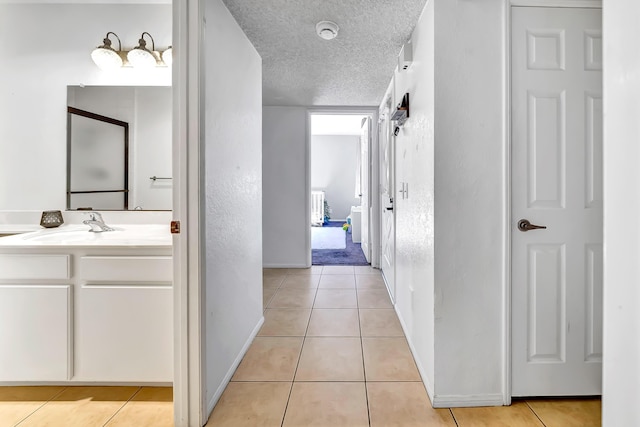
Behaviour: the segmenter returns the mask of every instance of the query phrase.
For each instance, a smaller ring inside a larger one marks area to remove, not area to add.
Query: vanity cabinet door
[[[67,381],[70,376],[70,331],[71,285],[34,285],[26,284],[4,285],[0,286],[0,381]]]
[[[78,299],[75,322],[76,337],[75,342],[75,375],[73,379],[77,381],[172,382],[173,378],[173,332],[172,300],[173,294],[171,286],[119,283],[115,285],[83,285],[78,291]]]

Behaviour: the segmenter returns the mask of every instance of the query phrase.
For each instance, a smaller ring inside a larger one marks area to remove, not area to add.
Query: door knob
[[[548,227],[532,224],[531,224],[529,220],[526,219],[522,219],[519,221],[517,226],[520,231],[524,232],[537,229],[545,229]]]

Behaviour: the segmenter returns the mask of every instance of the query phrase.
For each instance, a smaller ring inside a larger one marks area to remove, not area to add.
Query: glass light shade
[[[145,68],[156,67],[157,63],[156,59],[152,53],[146,49],[136,48],[128,52],[127,57],[128,61],[133,67],[140,68]]]
[[[168,66],[171,66],[172,64],[172,47],[170,47],[162,53],[162,59],[164,63]]]
[[[91,57],[94,62],[100,69],[105,70],[110,70],[118,68],[123,65],[123,60],[117,52],[111,48],[103,47],[98,47],[91,52]]]

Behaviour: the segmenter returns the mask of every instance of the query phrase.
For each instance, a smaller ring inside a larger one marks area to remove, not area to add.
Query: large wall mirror
[[[93,86],[69,86],[67,94],[68,104],[67,153],[67,209],[124,210],[170,210],[172,205],[172,165],[171,161],[172,139],[172,116],[171,87]]]

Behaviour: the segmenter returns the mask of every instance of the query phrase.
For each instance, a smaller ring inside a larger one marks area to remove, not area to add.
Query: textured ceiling
[[[372,106],[379,105],[392,76],[401,47],[408,40],[427,0],[222,0],[226,5],[262,57],[263,63],[263,105],[342,106]],[[327,41],[318,37],[315,32],[316,23],[323,20],[335,21],[340,29],[337,38]]]

